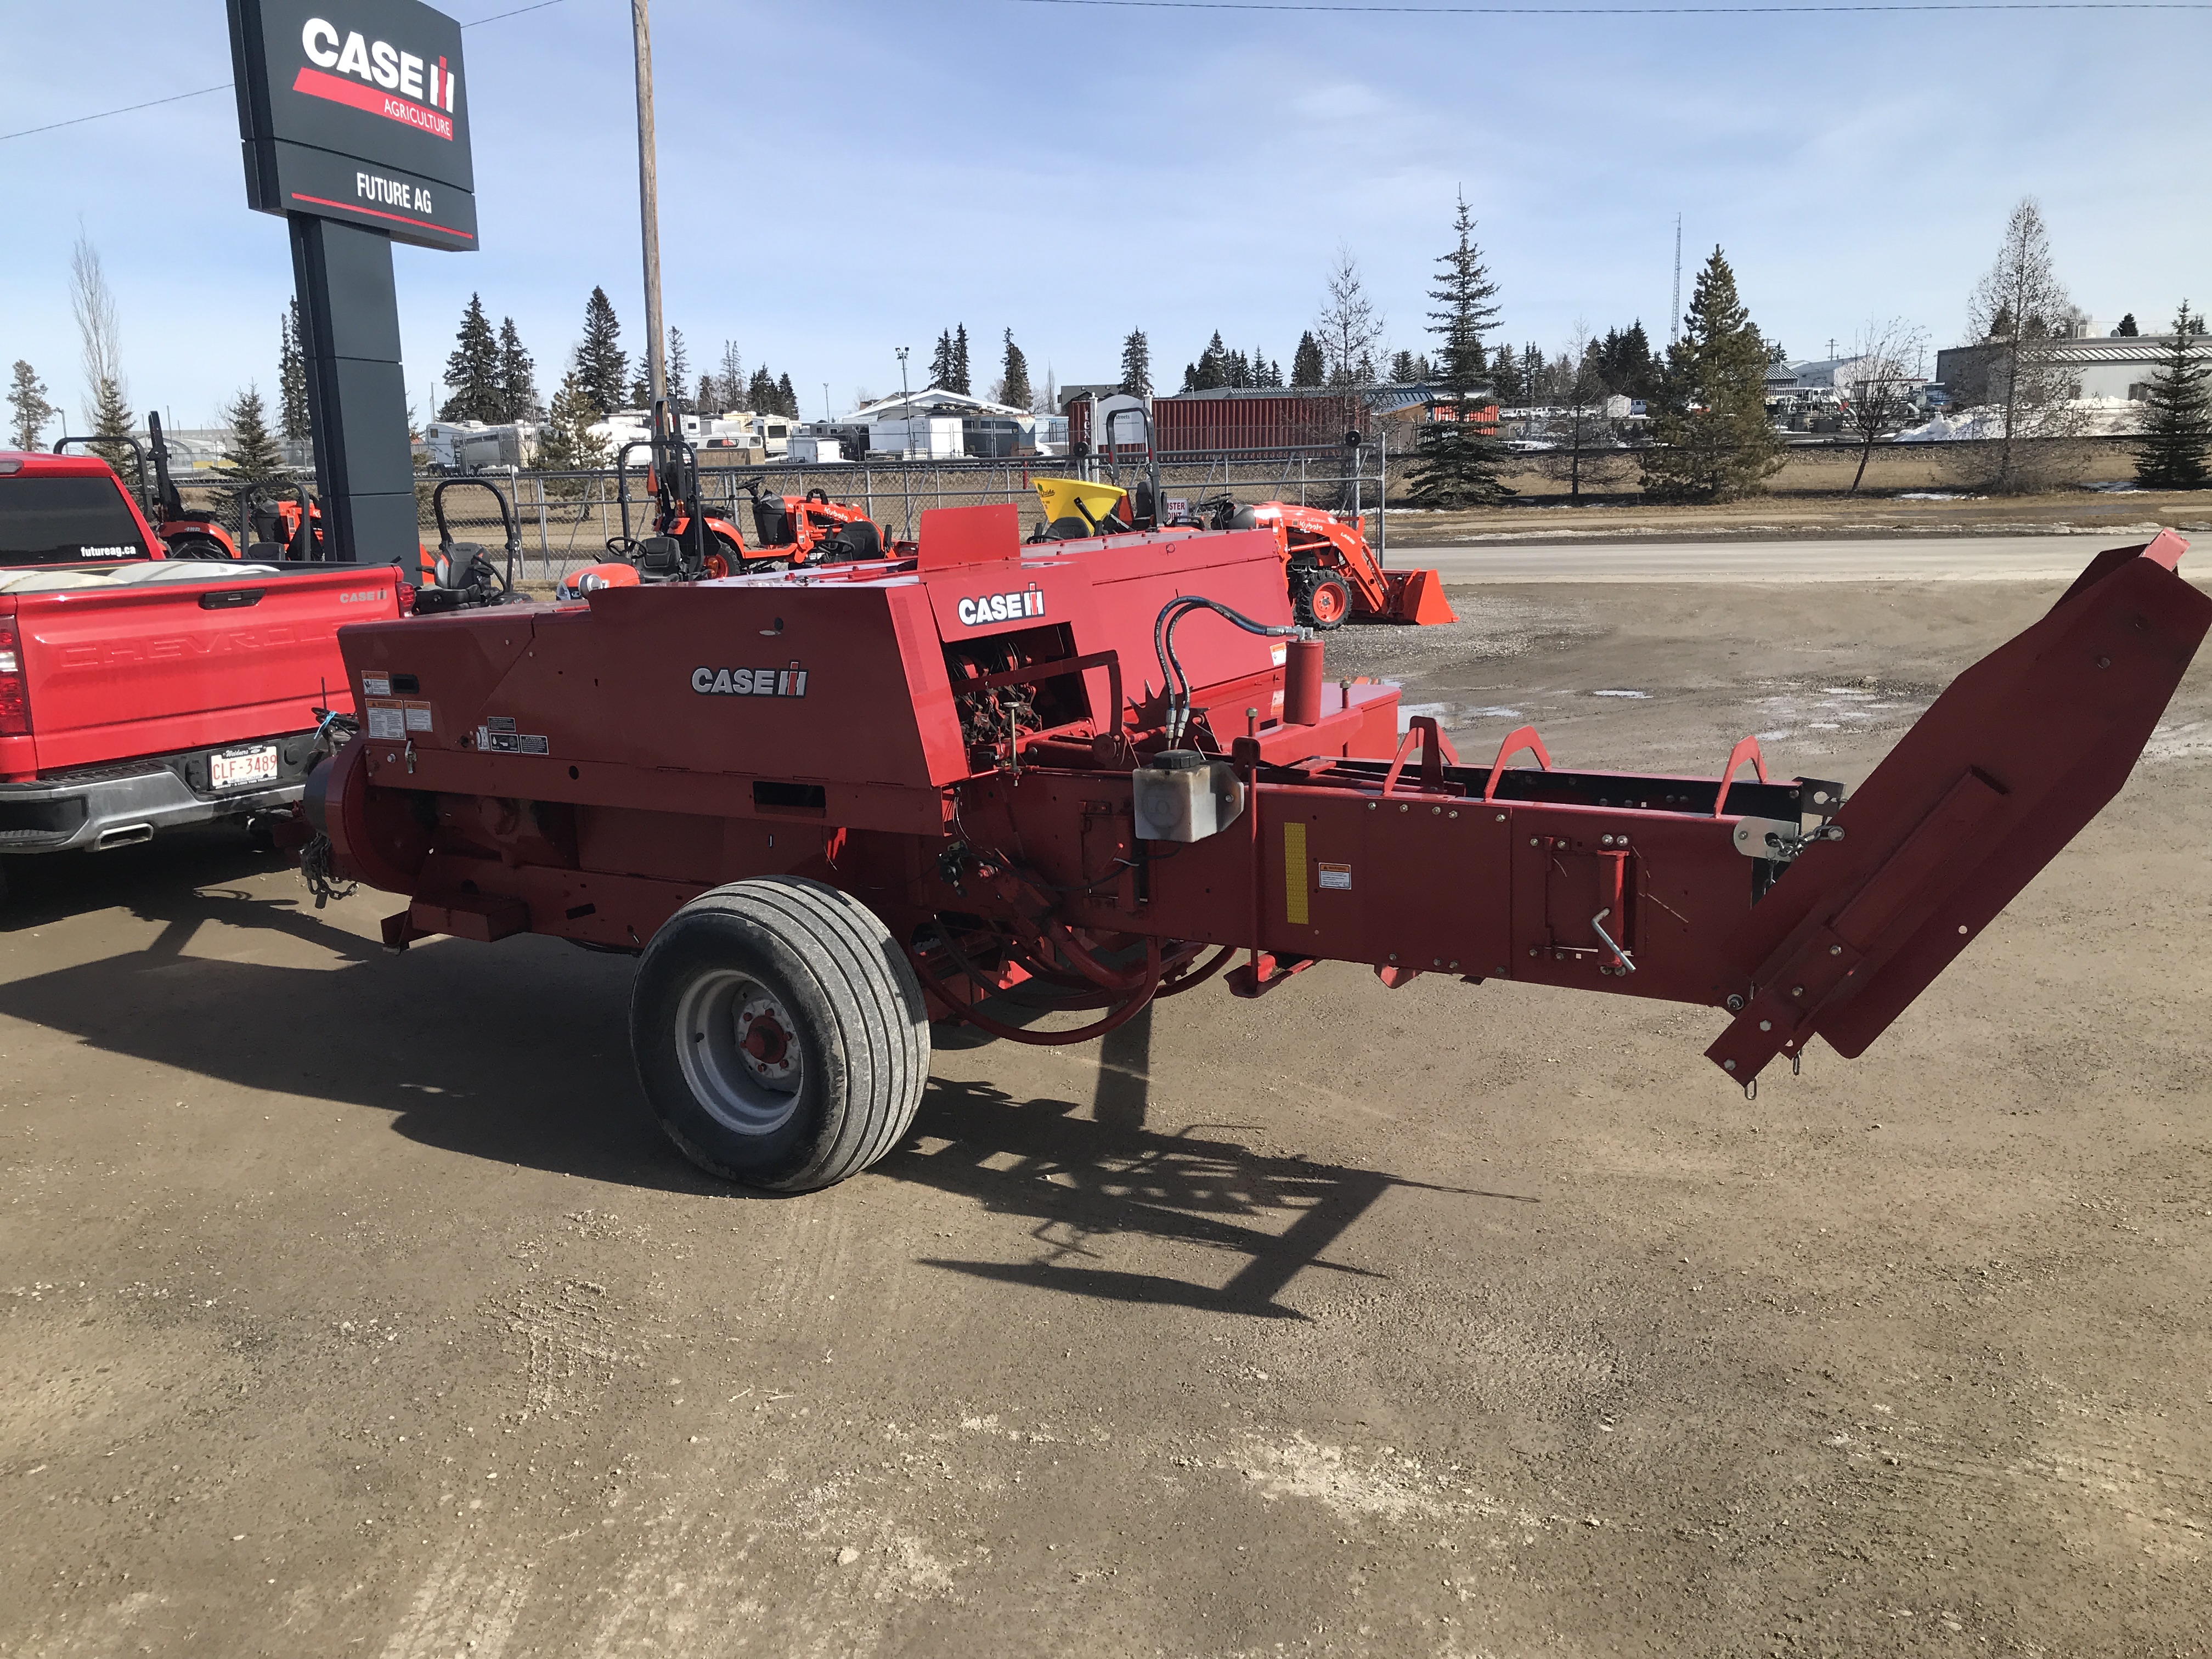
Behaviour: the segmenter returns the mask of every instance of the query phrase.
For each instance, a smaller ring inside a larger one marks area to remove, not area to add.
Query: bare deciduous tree
[[[1914,411],[1911,392],[1918,379],[1915,370],[1925,350],[1925,332],[1899,318],[1867,323],[1856,343],[1848,385],[1836,388],[1844,396],[1844,428],[1859,441],[1861,452],[1850,492],[1860,488],[1874,447],[1907,425]]]
[[[123,386],[117,307],[112,290],[106,283],[99,254],[86,235],[81,234],[73,248],[71,262],[71,298],[73,312],[80,332],[88,409],[100,400],[103,383],[112,383],[119,393]]]
[[[1323,354],[1328,386],[1346,387],[1374,381],[1374,355],[1383,333],[1384,320],[1365,293],[1356,263],[1348,247],[1340,246],[1326,282],[1324,303],[1314,331]]]
[[[1996,259],[1974,290],[1969,313],[1973,331],[1990,348],[1984,396],[1998,414],[2000,430],[1994,465],[1983,467],[1984,487],[2005,494],[2036,488],[2049,474],[2055,460],[2051,446],[2027,442],[2078,435],[2081,423],[2073,376],[2060,357],[2058,343],[2079,314],[2055,270],[2046,228],[2035,200],[2029,197],[2014,208]]]
[[[71,305],[80,331],[87,399],[82,413],[91,434],[103,441],[92,446],[94,452],[127,477],[131,457],[123,440],[130,435],[131,420],[120,364],[119,327],[114,296],[106,282],[99,255],[88,237],[81,232],[71,254]]]
[[[1613,422],[1607,416],[1605,406],[1610,393],[1600,374],[1593,343],[1586,325],[1578,322],[1562,355],[1545,370],[1549,410],[1541,431],[1552,447],[1534,453],[1535,468],[1547,477],[1568,484],[1570,499],[1579,499],[1584,486],[1602,487],[1617,480],[1620,459]]]

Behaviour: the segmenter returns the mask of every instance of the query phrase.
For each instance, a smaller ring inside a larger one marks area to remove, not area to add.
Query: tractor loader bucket
[[[1959,677],[1745,918],[1728,947],[1754,994],[1706,1055],[1746,1084],[1778,1054],[1797,1055],[1815,1032],[1848,1058],[1858,1056],[2121,788],[2212,622],[2212,600],[2176,573],[2186,543],[2169,531],[2146,544],[2102,553],[2045,617]]]
[[[1418,625],[1432,625],[1455,623],[1457,619],[1443,593],[1440,573],[1434,569],[1419,569],[1409,571],[1384,573],[1390,587],[1390,617],[1393,621]]]

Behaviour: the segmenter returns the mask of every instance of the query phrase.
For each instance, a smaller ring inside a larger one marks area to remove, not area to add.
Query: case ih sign
[[[477,229],[460,27],[455,21],[415,0],[228,0],[250,206],[273,214],[306,214],[356,223],[420,246],[474,250]]]

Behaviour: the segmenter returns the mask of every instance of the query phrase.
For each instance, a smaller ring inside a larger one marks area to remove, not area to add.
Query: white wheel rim
[[[695,1098],[720,1124],[742,1135],[766,1135],[781,1127],[795,1113],[804,1078],[804,1061],[795,1021],[774,994],[757,981],[736,970],[724,969],[700,975],[686,989],[676,1011],[674,1036],[682,1069]]]

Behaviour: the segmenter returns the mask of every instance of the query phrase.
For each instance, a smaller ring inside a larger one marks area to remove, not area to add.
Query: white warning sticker
[[[404,738],[415,732],[428,733],[433,730],[432,707],[428,702],[381,702],[371,700],[367,709],[368,735],[373,738]]]
[[[512,729],[514,723],[511,719],[502,720],[495,719],[477,728],[477,748],[487,752],[515,754],[545,755],[550,753],[550,743],[546,735],[520,734]]]
[[[363,674],[362,689],[364,696],[389,696],[392,691],[389,676]]]
[[[1352,866],[1347,863],[1319,862],[1316,866],[1319,888],[1325,890],[1350,890],[1352,886]]]

